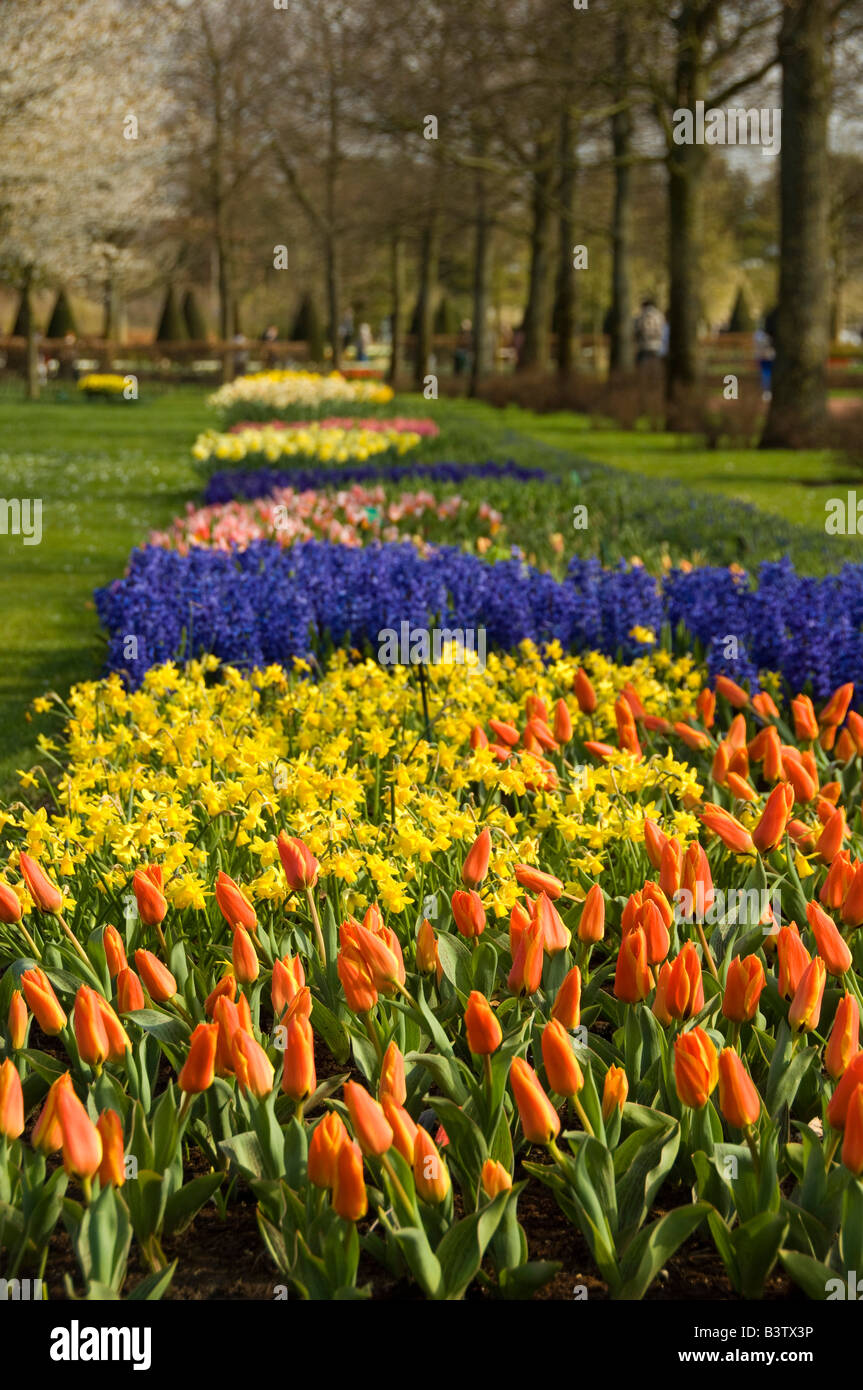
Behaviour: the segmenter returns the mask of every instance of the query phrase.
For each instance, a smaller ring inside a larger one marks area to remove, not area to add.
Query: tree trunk
[[[336,247],[330,235],[325,241],[325,269],[329,333],[332,349],[332,368],[336,370],[340,367],[341,355],[339,301],[339,272]]]
[[[28,274],[23,285],[22,294],[25,298],[27,307],[26,318],[26,394],[28,399],[37,400],[40,395],[40,383],[38,365],[38,341],[35,324],[34,309],[32,299],[32,276]]]
[[[669,169],[668,200],[670,224],[669,233],[669,337],[667,390],[670,400],[679,389],[691,387],[698,378],[698,328],[701,308],[700,295],[701,282],[700,267],[703,179],[705,160],[703,148],[697,145],[681,146],[672,159]]]
[[[523,348],[519,367],[523,369],[540,370],[547,368],[549,360],[550,300],[550,273],[552,221],[550,203],[553,181],[553,137],[550,131],[545,131],[537,142],[536,161],[533,177],[531,252],[529,290],[523,325],[524,337]]]
[[[400,233],[396,231],[392,236],[391,247],[391,288],[392,298],[391,321],[391,354],[387,376],[387,380],[392,386],[396,382],[401,365],[402,343],[403,292],[404,271],[403,242]]]
[[[612,140],[615,165],[615,183],[612,228],[612,292],[609,369],[611,373],[630,372],[635,364],[632,280],[633,226],[632,151],[633,117],[627,103],[627,77],[629,70],[629,36],[626,24],[620,22],[615,37],[615,67],[617,78],[615,97],[617,108],[612,118]]]
[[[105,341],[114,341],[117,335],[116,326],[117,307],[115,286],[113,277],[109,275],[105,281],[103,291],[103,315],[102,336]]]
[[[477,396],[481,381],[488,371],[488,323],[491,238],[488,216],[485,175],[481,169],[477,171],[476,186],[476,215],[474,261],[473,306],[473,353],[468,393],[472,397]]]
[[[574,123],[568,107],[565,103],[561,112],[560,133],[560,167],[559,200],[560,204],[558,269],[555,301],[557,326],[557,367],[561,375],[568,375],[577,364],[574,353],[574,337],[577,327],[577,273],[572,264],[575,238],[575,199],[577,183],[577,167],[575,155],[575,136]]]
[[[829,203],[827,145],[831,84],[827,54],[828,0],[787,0],[778,45],[783,74],[782,104],[780,273],[773,394],[761,447],[798,447],[821,439],[828,418],[825,364],[829,348],[829,310],[828,233]]]
[[[423,229],[420,250],[419,285],[414,373],[416,389],[422,389],[428,370],[433,344],[433,330],[434,300],[438,271],[439,249],[439,221],[436,209]]]

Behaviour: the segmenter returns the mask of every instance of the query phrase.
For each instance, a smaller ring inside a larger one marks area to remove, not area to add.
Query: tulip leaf
[[[514,1197],[510,1190],[501,1193],[490,1203],[479,1211],[453,1225],[438,1245],[436,1254],[442,1271],[445,1298],[450,1301],[460,1300],[480,1269],[485,1252],[499,1225],[507,1205]]]
[[[433,1105],[436,1113],[447,1134],[450,1143],[447,1147],[448,1155],[452,1153],[454,1162],[460,1167],[474,1187],[478,1185],[482,1166],[488,1156],[488,1149],[481,1130],[465,1111],[458,1104],[439,1096],[426,1097],[428,1104]]]
[[[167,1235],[182,1232],[190,1223],[223,1182],[223,1173],[212,1173],[198,1176],[185,1184],[166,1201],[164,1217],[164,1230]]]
[[[652,1135],[647,1131],[637,1131],[631,1138],[645,1136],[645,1140],[633,1154],[617,1186],[619,1248],[625,1249],[629,1241],[642,1224],[665,1178],[671,1170],[679,1148],[680,1128],[675,1123]]]
[[[124,1023],[131,1021],[162,1042],[172,1046],[182,1045],[189,1040],[189,1027],[180,1020],[151,1009],[133,1010],[124,1015]]]
[[[166,1292],[172,1280],[176,1269],[177,1261],[175,1260],[167,1268],[153,1271],[140,1281],[129,1295],[127,1301],[159,1301]]]
[[[779,1253],[779,1258],[788,1275],[810,1300],[824,1301],[838,1295],[838,1289],[845,1285],[845,1280],[834,1270],[827,1265],[801,1252],[782,1249]]]
[[[787,1216],[761,1212],[735,1228],[731,1237],[735,1251],[740,1282],[739,1291],[745,1299],[757,1299],[763,1296],[765,1283],[774,1265],[788,1229],[789,1222]]]
[[[234,1167],[251,1180],[260,1180],[265,1178],[265,1164],[263,1152],[258,1139],[254,1132],[248,1131],[219,1142],[219,1148],[229,1159]]]
[[[699,1202],[691,1205],[674,1209],[640,1232],[630,1246],[622,1263],[623,1280],[616,1293],[612,1290],[612,1296],[620,1299],[637,1300],[642,1298],[659,1272],[678,1249],[694,1232],[711,1210],[708,1203]]]
[[[462,995],[467,996],[473,987],[470,950],[455,934],[441,931],[438,936],[438,953],[444,975]]]
[[[435,1299],[441,1297],[442,1275],[440,1262],[430,1247],[425,1231],[420,1227],[397,1227],[392,1230],[393,1237],[400,1248],[412,1272],[428,1297]]]

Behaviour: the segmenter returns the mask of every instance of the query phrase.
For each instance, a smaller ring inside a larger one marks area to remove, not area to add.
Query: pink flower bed
[[[324,419],[315,421],[286,422],[276,419],[266,422],[255,421],[251,422],[243,421],[232,424],[228,432],[236,433],[249,429],[279,429],[302,430],[314,425],[321,428],[362,429],[373,431],[393,430],[400,433],[415,433],[427,438],[436,438],[440,432],[438,426],[433,420],[426,418],[415,419],[407,417],[358,419],[351,417],[329,417]]]

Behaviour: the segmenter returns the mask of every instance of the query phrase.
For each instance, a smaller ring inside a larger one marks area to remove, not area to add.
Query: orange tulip
[[[215,1075],[216,1051],[220,1025],[199,1023],[191,1034],[188,1056],[180,1071],[178,1078],[178,1088],[187,1093],[196,1094],[204,1092],[212,1085]]]
[[[481,1181],[483,1189],[489,1200],[493,1200],[502,1192],[512,1190],[512,1179],[510,1174],[502,1164],[492,1159],[488,1159],[484,1162],[481,1172]]]
[[[287,837],[284,832],[280,832],[277,841],[278,852],[289,887],[295,891],[303,891],[316,885],[318,877],[319,863],[299,837]]]
[[[782,839],[793,807],[794,797],[792,789],[786,783],[779,783],[770,794],[760,818],[752,834],[752,839],[755,846],[761,853],[767,853],[776,848]]]
[[[490,830],[486,826],[480,833],[473,844],[465,859],[462,870],[462,880],[468,889],[477,889],[487,876],[488,871],[491,845]]]
[[[225,920],[232,929],[242,927],[248,931],[253,931],[258,923],[255,910],[248,898],[232,878],[220,870],[215,887],[215,898]]]
[[[29,1014],[22,993],[18,990],[13,990],[11,997],[7,1018],[7,1029],[10,1049],[14,1051],[21,1049],[24,1045],[26,1038]]]
[[[848,851],[842,850],[832,860],[819,894],[820,901],[825,907],[836,910],[841,908],[853,881],[855,872]]]
[[[571,1031],[579,1026],[582,981],[579,966],[573,966],[566,975],[558,991],[551,1010],[551,1018],[559,1021],[564,1028]]]
[[[571,932],[565,925],[553,903],[545,893],[541,892],[536,900],[534,918],[542,923],[543,945],[545,951],[550,957],[568,948],[571,940]]]
[[[592,685],[585,671],[579,667],[573,681],[573,691],[582,714],[593,714],[597,706],[597,698]]]
[[[146,1005],[144,994],[140,981],[136,973],[127,966],[118,973],[116,985],[117,989],[117,1011],[121,1015],[144,1009]]]
[[[92,1178],[99,1169],[102,1160],[103,1146],[100,1134],[71,1085],[57,1089],[55,1102],[57,1123],[61,1137],[63,1161],[66,1172],[83,1180]]]
[[[852,1057],[844,1073],[839,1080],[827,1108],[827,1121],[832,1128],[841,1130],[845,1128],[849,1101],[857,1086],[863,1083],[863,1051],[858,1050]]]
[[[716,702],[715,695],[708,687],[704,687],[700,692],[696,702],[696,708],[706,729],[711,728],[715,721],[715,712]]]
[[[10,885],[4,879],[0,877],[0,923],[11,925],[21,920],[22,914],[22,906],[17,895]]]
[[[308,1178],[316,1186],[323,1189],[331,1188],[335,1185],[338,1157],[343,1145],[351,1142],[341,1117],[332,1110],[316,1125],[309,1142],[307,1168]]]
[[[260,967],[250,935],[243,926],[238,926],[234,932],[232,947],[232,960],[234,975],[239,983],[247,985],[253,983],[259,973]]]
[[[754,710],[761,718],[767,720],[780,718],[780,713],[774,701],[768,692],[762,691],[753,697],[751,702]]]
[[[712,805],[704,808],[700,816],[701,821],[710,830],[717,835],[728,848],[739,853],[754,853],[754,841],[748,830],[736,819],[721,807]]]
[[[32,1146],[46,1154],[56,1153],[62,1147],[63,1138],[57,1114],[57,1097],[61,1090],[72,1088],[71,1072],[66,1071],[49,1088],[43,1107],[36,1121],[31,1136]]]
[[[593,884],[589,890],[586,896],[577,932],[578,938],[581,942],[588,944],[597,943],[603,939],[605,932],[605,903],[602,891],[598,884]]]
[[[400,1105],[404,1105],[407,1095],[404,1058],[394,1039],[389,1044],[386,1050],[381,1067],[381,1073],[379,1089],[379,1098],[382,1102],[385,1095],[389,1095]]]
[[[430,921],[426,917],[421,924],[417,935],[416,954],[416,967],[418,972],[422,974],[436,974],[439,981],[442,973],[436,937]]]
[[[491,1055],[499,1046],[502,1040],[502,1030],[495,1014],[486,998],[481,992],[471,991],[464,1015],[468,1046],[472,1054],[479,1056]]]
[[[488,747],[489,743],[488,737],[480,726],[474,726],[471,731],[470,738],[470,747],[475,750]]]
[[[60,1033],[67,1023],[67,1017],[61,1006],[46,974],[40,967],[33,967],[21,973],[20,982],[25,998],[43,1033],[49,1036],[54,1036]]]
[[[751,1022],[757,1011],[759,999],[766,982],[763,965],[756,955],[750,955],[744,958],[737,956],[733,958],[729,964],[722,1006],[722,1014],[736,1023]]]
[[[725,1047],[719,1055],[719,1102],[722,1113],[729,1124],[738,1128],[745,1128],[756,1123],[760,1113],[761,1104],[759,1095],[741,1059],[733,1049]]]
[[[567,704],[563,699],[559,699],[556,703],[554,712],[553,733],[556,740],[559,744],[565,745],[571,740],[573,732],[571,716]]]
[[[859,1007],[853,995],[846,993],[839,1003],[825,1051],[824,1059],[826,1071],[836,1081],[844,1074],[852,1060],[860,1050],[859,1033],[860,1022]]]
[[[859,861],[855,866],[853,877],[842,904],[841,913],[842,919],[845,924],[854,927],[863,925],[863,861]]]
[[[102,1144],[102,1156],[98,1171],[99,1182],[103,1187],[110,1184],[119,1188],[125,1184],[125,1160],[122,1122],[118,1113],[112,1109],[105,1109],[97,1120],[97,1128]]]
[[[275,1070],[266,1052],[256,1039],[239,1026],[234,1032],[231,1045],[233,1070],[236,1076],[238,1086],[241,1092],[249,1091],[256,1099],[262,1099],[272,1091],[275,1077]]]
[[[236,1034],[241,1028],[238,1006],[227,996],[222,994],[216,1001],[214,1008],[213,1021],[218,1027],[215,1063],[215,1074],[220,1077],[228,1077],[234,1073],[234,1062],[233,1041]]]
[[[519,863],[515,865],[514,871],[517,882],[529,892],[538,894],[543,893],[552,901],[556,901],[561,895],[563,891],[563,883],[559,878],[531,866]]]
[[[575,1056],[566,1030],[558,1020],[552,1019],[543,1029],[541,1043],[543,1060],[550,1089],[557,1094],[568,1098],[577,1094],[584,1087],[584,1078],[579,1064]]]
[[[277,958],[273,964],[271,987],[271,1000],[275,1018],[278,1023],[285,1011],[297,994],[305,985],[305,973],[300,955],[293,958],[287,955],[281,959]]]
[[[47,914],[58,914],[62,907],[62,894],[55,884],[47,877],[39,865],[28,855],[22,851],[19,855],[19,867],[35,905],[41,911]]]
[[[807,919],[815,937],[818,954],[823,960],[828,971],[833,975],[840,977],[852,966],[852,955],[848,946],[832,919],[814,901],[807,904]]]
[[[656,822],[646,817],[644,823],[644,831],[645,849],[653,869],[660,869],[662,861],[662,855],[667,838]]]
[[[132,884],[140,919],[145,926],[159,926],[166,916],[168,904],[162,890],[162,874],[159,866],[150,866],[135,871]]]
[[[8,1058],[0,1064],[0,1136],[14,1142],[24,1131],[24,1111],[23,1092],[19,1075],[13,1062]]]
[[[649,899],[644,901],[640,913],[640,926],[645,936],[648,965],[652,966],[661,963],[666,957],[670,948],[670,938],[665,919],[656,902]]]
[[[828,725],[838,726],[844,722],[854,691],[854,683],[847,683],[836,689],[831,696],[827,703],[822,709],[818,717],[820,726]]]
[[[775,938],[779,966],[778,987],[779,993],[785,998],[792,998],[796,992],[803,975],[811,960],[810,955],[802,941],[794,923],[781,928]]]
[[[672,1018],[679,1020],[687,1019],[700,1012],[704,1004],[703,982],[700,962],[695,948],[692,942],[686,942],[675,960],[671,962],[666,994],[667,1006]]]
[[[386,1119],[393,1131],[393,1145],[407,1162],[412,1164],[417,1132],[417,1126],[408,1112],[392,1096],[384,1094],[381,1103]]]
[[[718,675],[715,684],[716,693],[723,696],[735,709],[743,709],[749,702],[749,695],[742,687],[724,675]]]
[[[807,967],[801,979],[790,1006],[788,1018],[789,1024],[794,1030],[811,1031],[817,1027],[820,1017],[826,978],[826,969],[825,962],[820,956],[816,956]]]
[[[115,979],[121,970],[127,967],[127,960],[123,940],[116,928],[111,924],[106,924],[103,932],[102,943],[111,980]]]
[[[674,1075],[677,1094],[682,1104],[694,1109],[700,1108],[706,1104],[717,1083],[719,1073],[716,1049],[706,1032],[701,1028],[696,1026],[679,1036],[674,1043]]]
[[[341,950],[337,959],[337,970],[349,1009],[356,1014],[367,1014],[378,1001],[378,994],[371,972],[364,959],[360,955]]]
[[[841,850],[846,831],[845,813],[843,807],[838,807],[825,823],[822,832],[817,841],[817,853],[824,863],[831,864]]]
[[[486,922],[486,912],[479,896],[475,891],[456,890],[452,896],[452,914],[459,932],[468,939],[476,938],[485,930]]]
[[[800,742],[806,741],[810,742],[818,737],[818,724],[811,699],[804,695],[799,695],[791,701],[791,706],[794,723],[795,735]]]
[[[517,1057],[511,1063],[509,1077],[525,1139],[530,1143],[547,1144],[556,1138],[560,1131],[559,1117],[544,1091],[534,1071],[524,1059]]]
[[[511,724],[491,717],[487,723],[501,744],[510,748],[516,746],[520,740],[519,730]]]
[[[235,976],[228,970],[220,979],[205,1000],[204,1007],[206,1015],[211,1018],[215,1016],[216,1007],[220,998],[224,997],[233,1003],[237,995],[237,984]]]
[[[344,1084],[343,1095],[349,1114],[354,1133],[364,1155],[368,1157],[383,1155],[393,1145],[393,1132],[382,1107],[364,1088],[357,1083],[349,1081]]]
[[[384,928],[382,935],[358,924],[350,925],[346,922],[343,940],[351,942],[367,966],[376,989],[385,994],[394,993],[399,985],[405,982],[405,969],[400,946],[392,929]]]
[[[640,928],[636,928],[622,939],[617,959],[614,987],[614,996],[626,1003],[637,1003],[646,997],[651,988],[650,974],[647,962],[646,939],[644,933]]]
[[[136,968],[145,988],[153,1001],[162,1004],[177,994],[177,983],[174,977],[164,964],[153,953],[139,948],[135,953]]]
[[[677,837],[667,837],[663,849],[660,870],[659,886],[667,899],[673,899],[680,886],[683,857],[682,847]]]
[[[623,1068],[613,1064],[607,1070],[604,1082],[602,1100],[602,1119],[607,1125],[616,1108],[622,1113],[625,1104],[629,1089],[627,1076]]]
[[[343,1219],[354,1222],[361,1219],[368,1210],[367,1196],[363,1174],[362,1154],[358,1145],[348,1139],[339,1149],[335,1166],[335,1177],[332,1194],[333,1209]]]
[[[535,752],[541,749],[552,752],[557,751],[559,746],[546,722],[536,718],[531,718],[526,725],[523,740],[525,748]]]
[[[110,1004],[102,995],[96,993],[96,1005],[100,1014],[108,1045],[107,1061],[121,1062],[125,1061],[126,1051],[132,1046],[128,1035],[119,1018]]]
[[[317,1082],[314,1054],[314,1037],[311,1025],[306,1017],[297,1012],[286,1024],[287,1035],[281,1088],[283,1093],[296,1102],[302,1102],[315,1091]]]
[[[715,897],[713,881],[706,853],[700,843],[695,840],[687,849],[683,860],[681,880],[681,886],[687,890],[691,896],[699,919],[712,908]]]
[[[842,1149],[842,1164],[859,1178],[863,1170],[863,1084],[856,1087],[849,1100],[844,1139]]]
[[[710,736],[704,731],[682,721],[676,721],[673,726],[675,732],[682,741],[692,750],[698,752],[710,747],[711,743]]]
[[[537,917],[521,932],[513,958],[513,964],[508,977],[508,988],[514,994],[532,995],[539,987],[542,975],[544,956],[542,920]]]
[[[429,1133],[420,1125],[416,1133],[413,1161],[413,1172],[415,1189],[419,1197],[429,1205],[438,1205],[445,1201],[451,1190],[451,1181],[448,1169]]]

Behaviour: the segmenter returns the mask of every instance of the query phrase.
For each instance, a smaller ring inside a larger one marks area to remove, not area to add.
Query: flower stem
[[[74,933],[69,926],[62,914],[58,913],[57,919],[68,938],[82,959],[89,967],[90,963],[86,953]]]
[[[321,963],[326,968],[327,963],[325,943],[312,889],[307,887],[306,892],[306,896],[316,935],[318,952]]]

